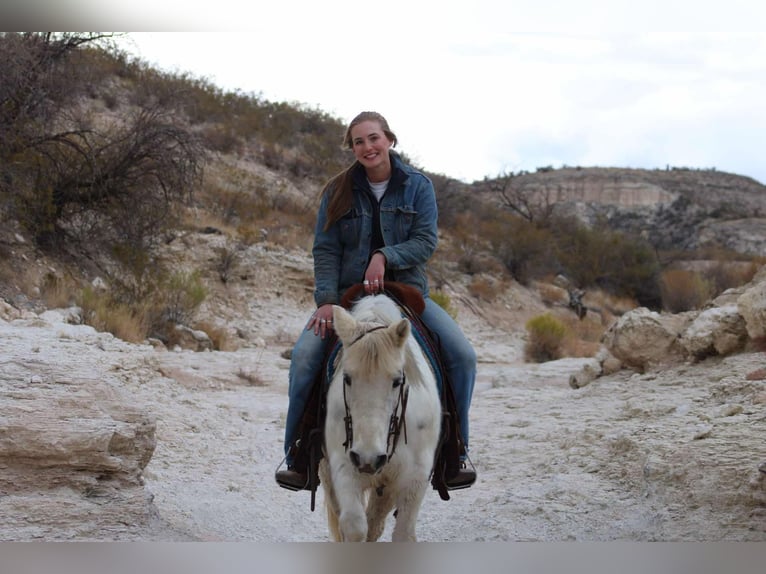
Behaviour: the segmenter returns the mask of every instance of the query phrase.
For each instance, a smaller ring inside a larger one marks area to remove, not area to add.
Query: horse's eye
[[[343,377],[343,381],[345,385],[350,386],[351,384],[351,378],[348,374],[344,374]]]
[[[397,388],[404,383],[404,377],[402,376],[397,376],[393,381],[393,388]]]

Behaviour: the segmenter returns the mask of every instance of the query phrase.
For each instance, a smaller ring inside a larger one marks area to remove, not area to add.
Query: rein
[[[399,388],[399,396],[390,418],[388,435],[387,440],[387,461],[390,461],[395,451],[400,435],[404,433],[404,442],[407,443],[407,435],[405,417],[406,409],[408,400],[409,390],[406,386],[406,376],[402,372],[402,382]],[[353,426],[352,417],[348,406],[346,394],[346,386],[343,382],[343,396],[345,412],[344,422],[346,435],[346,440],[343,444],[346,451],[353,446]],[[350,343],[349,347],[357,342],[371,332],[386,328],[388,326],[378,326],[365,331]],[[396,413],[401,409],[400,414]]]

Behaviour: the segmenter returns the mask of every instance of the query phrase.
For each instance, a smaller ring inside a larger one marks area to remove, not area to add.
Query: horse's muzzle
[[[350,460],[360,473],[373,474],[379,471],[386,463],[388,458],[386,454],[381,454],[375,457],[361,457],[356,451],[352,450],[349,453]]]

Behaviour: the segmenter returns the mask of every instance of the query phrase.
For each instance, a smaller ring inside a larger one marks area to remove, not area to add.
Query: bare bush
[[[714,287],[711,281],[707,280],[697,272],[680,269],[670,269],[663,272],[660,280],[663,308],[671,313],[678,313],[701,308],[711,297],[714,293]]]
[[[0,188],[12,202],[16,216],[43,247],[54,247],[70,236],[91,243],[96,239],[104,239],[109,244],[129,244],[143,248],[159,237],[161,229],[170,222],[174,202],[188,196],[198,180],[204,155],[202,146],[168,106],[163,106],[156,97],[151,105],[139,109],[125,120],[98,127],[89,114],[80,111],[74,100],[79,95],[88,96],[93,89],[85,79],[93,79],[93,67],[79,66],[82,46],[102,45],[111,35],[75,34],[0,34],[0,165]]]

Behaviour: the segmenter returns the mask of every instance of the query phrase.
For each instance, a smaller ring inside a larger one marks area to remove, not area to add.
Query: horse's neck
[[[388,325],[402,316],[399,309],[393,301],[387,297],[383,296],[377,296],[377,297],[361,300],[354,309],[353,314],[358,321],[363,322],[380,323]]]

